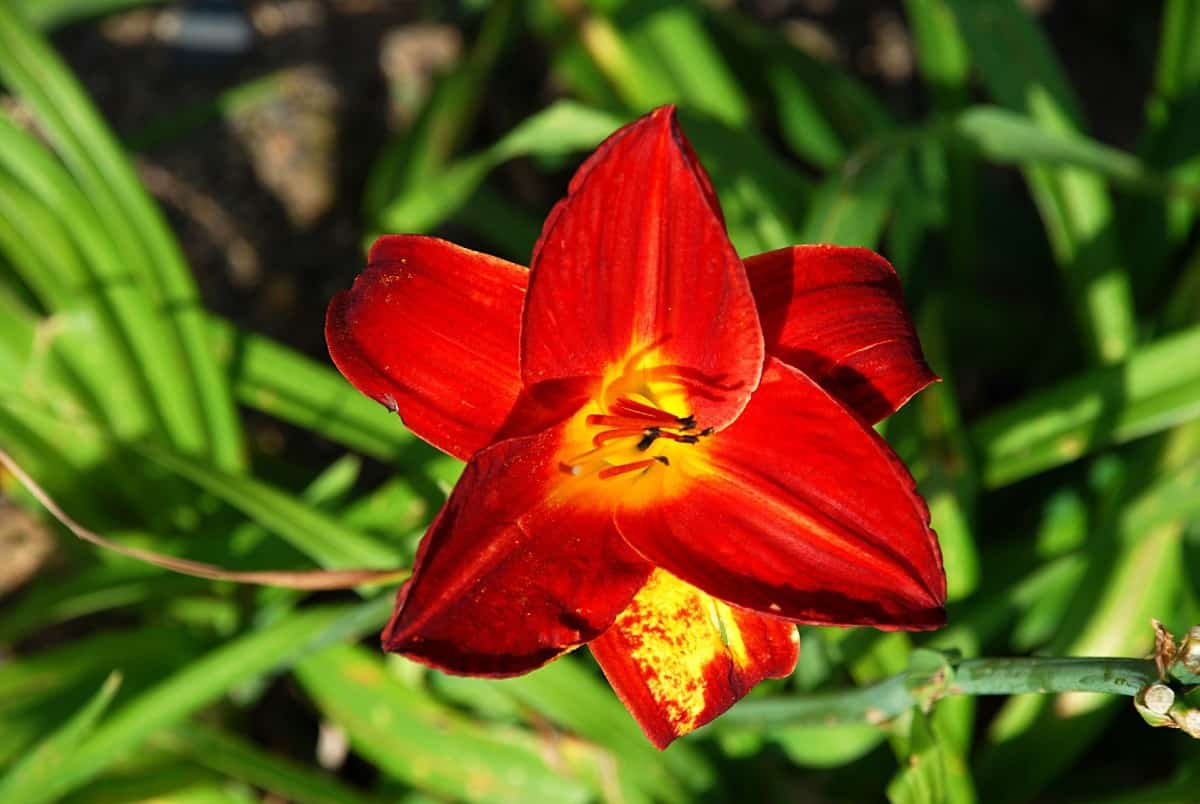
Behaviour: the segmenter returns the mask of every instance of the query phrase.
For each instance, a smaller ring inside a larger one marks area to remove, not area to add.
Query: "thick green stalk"
[[[880,725],[902,714],[915,705],[926,704],[944,697],[962,695],[1009,695],[1027,693],[1091,692],[1130,696],[1160,679],[1154,661],[1122,658],[1028,658],[983,658],[964,660],[953,666],[953,678],[947,683],[925,673],[909,670],[866,687],[781,698],[747,700],[726,713],[722,722],[725,727],[752,728],[813,725],[868,724]]]

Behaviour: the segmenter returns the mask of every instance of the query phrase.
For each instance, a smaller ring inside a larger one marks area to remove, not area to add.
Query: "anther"
[[[694,415],[689,414],[689,415],[682,417],[678,417],[676,421],[681,429],[686,430],[694,429],[697,425]]]
[[[663,455],[658,455],[653,458],[653,460],[658,462],[664,466],[670,466],[670,462],[667,456]]]
[[[643,436],[636,446],[639,451],[646,451],[662,434],[658,427],[652,427],[645,430]]]

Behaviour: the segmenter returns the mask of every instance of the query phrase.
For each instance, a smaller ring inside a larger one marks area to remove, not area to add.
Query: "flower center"
[[[712,427],[700,429],[693,415],[677,416],[651,403],[641,401],[631,396],[620,396],[608,405],[605,412],[587,414],[584,423],[591,433],[591,448],[563,460],[560,465],[561,470],[573,476],[594,475],[602,481],[635,472],[645,472],[658,466],[670,467],[670,460],[663,448],[670,442],[694,445],[713,433]]]

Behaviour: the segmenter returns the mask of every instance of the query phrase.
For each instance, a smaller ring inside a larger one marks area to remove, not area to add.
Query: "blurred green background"
[[[928,636],[804,628],[798,671],[751,694],[768,701],[861,684],[903,670],[919,645],[976,655],[1147,655],[1155,616],[1179,633],[1200,618],[1200,53],[1200,1],[869,0],[392,2],[357,0],[158,3],[133,0],[0,0],[0,443],[80,521],[126,543],[237,568],[402,567],[461,466],[415,440],[395,417],[353,391],[329,365],[321,339],[324,304],[363,266],[363,246],[378,232],[430,232],[524,263],[544,217],[582,156],[614,128],[656,105],[673,101],[720,194],[734,243],[743,256],[803,241],[870,245],[899,269],[932,367],[944,378],[886,424],[886,435],[912,466],[943,542],[950,589],[950,626]],[[1078,695],[951,699],[887,726],[757,726],[733,712],[661,754],[649,746],[583,651],[524,678],[500,682],[445,677],[379,652],[376,633],[391,609],[392,588],[317,595],[208,582],[170,574],[78,543],[50,523],[10,475],[0,480],[0,802],[198,802],[973,801],[1200,802],[1200,747],[1179,733],[1145,727],[1126,700]]]

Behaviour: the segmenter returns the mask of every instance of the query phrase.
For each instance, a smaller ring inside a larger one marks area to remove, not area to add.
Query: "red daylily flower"
[[[426,535],[383,638],[385,648],[446,672],[495,677],[525,673],[585,643],[654,745],[661,747],[719,715],[762,679],[790,674],[799,655],[794,623],[928,630],[944,622],[945,577],[928,512],[906,468],[871,427],[936,378],[925,365],[891,265],[866,249],[803,245],[739,260],[727,236],[713,188],[667,106],[617,131],[584,163],[546,222],[528,269],[426,236],[388,236],[376,241],[365,272],[330,304],[325,335],[335,364],[358,389],[398,412],[417,435],[469,464]]]

